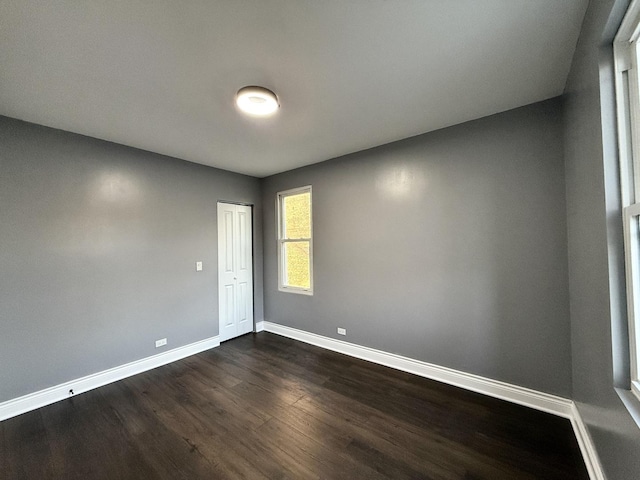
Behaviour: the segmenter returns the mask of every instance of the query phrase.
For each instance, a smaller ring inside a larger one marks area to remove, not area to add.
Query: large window
[[[277,193],[278,229],[278,238],[279,290],[284,291],[311,295],[313,291],[313,278],[312,210],[311,186],[309,186]]]
[[[630,7],[614,42],[619,151],[621,164],[621,184],[624,230],[624,241],[629,327],[629,343],[631,372],[631,389],[640,400],[640,222],[640,73],[640,49],[638,43],[640,36],[640,1],[636,0]]]

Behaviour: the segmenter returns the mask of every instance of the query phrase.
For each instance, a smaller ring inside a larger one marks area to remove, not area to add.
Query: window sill
[[[299,294],[302,295],[313,296],[313,291],[311,290],[307,290],[291,288],[281,287],[279,289],[280,292],[289,293]]]
[[[640,428],[640,401],[632,391],[619,388],[615,388],[615,390],[638,427]]]

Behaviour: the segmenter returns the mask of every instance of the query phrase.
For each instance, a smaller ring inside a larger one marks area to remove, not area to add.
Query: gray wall
[[[258,204],[254,214],[256,220],[255,267],[255,304],[257,321],[262,319],[262,258],[259,180],[78,135],[0,117],[0,402],[53,385],[217,335],[218,331],[216,202],[221,199]],[[154,340],[167,337],[169,346],[155,350]],[[195,261],[204,261],[204,271],[195,272]]]
[[[573,360],[573,397],[589,429],[607,476],[610,480],[640,478],[640,430],[624,407],[620,397],[616,393],[614,386],[628,388],[628,342],[624,294],[624,281],[618,163],[616,141],[614,95],[611,64],[612,60],[611,40],[622,18],[627,1],[604,0],[590,3],[583,26],[566,89],[565,128],[568,242],[570,281],[571,333]]]
[[[565,201],[561,101],[555,99],[267,178],[263,182],[265,273],[265,320],[559,395],[571,395],[571,366],[567,266]],[[275,192],[309,184],[313,186],[314,258],[314,296],[278,292],[274,210]],[[347,328],[347,337],[336,335],[337,326]]]

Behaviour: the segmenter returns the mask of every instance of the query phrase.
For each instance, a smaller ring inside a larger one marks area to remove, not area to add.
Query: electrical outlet
[[[346,335],[346,330],[347,329],[338,327],[337,329],[337,333],[341,335]]]
[[[199,261],[197,262],[196,263],[196,271],[202,271],[203,269],[203,262]]]
[[[167,344],[167,339],[165,338],[158,340],[155,343],[155,347],[158,348]]]

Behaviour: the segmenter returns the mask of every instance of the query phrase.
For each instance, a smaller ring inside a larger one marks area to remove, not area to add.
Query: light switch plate
[[[197,261],[199,262],[196,262],[196,271],[202,271],[203,269],[203,263],[201,261]]]

